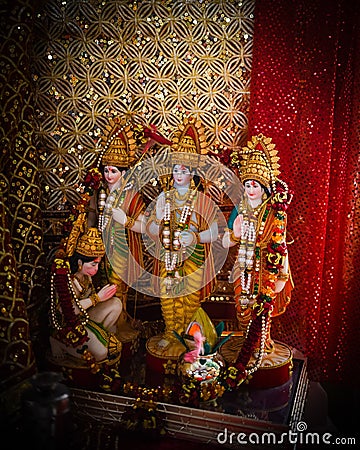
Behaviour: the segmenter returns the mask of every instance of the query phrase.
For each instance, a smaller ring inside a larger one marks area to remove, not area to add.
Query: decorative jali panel
[[[199,116],[203,123],[208,141],[216,152],[246,139],[253,26],[254,0],[234,1],[228,0],[208,1],[111,1],[49,0],[38,11],[36,15],[33,63],[33,79],[37,95],[36,106],[38,124],[37,141],[41,154],[45,210],[63,210],[66,202],[74,203],[78,200],[77,187],[87,169],[97,160],[99,148],[97,144],[109,120],[117,116],[140,117],[143,122],[155,124],[164,136],[169,137],[183,119],[190,114]]]

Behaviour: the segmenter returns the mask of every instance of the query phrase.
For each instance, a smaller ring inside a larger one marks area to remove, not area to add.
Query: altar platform
[[[138,400],[132,396],[117,395],[70,386],[71,413],[69,426],[65,433],[56,436],[51,446],[42,447],[29,436],[23,433],[24,419],[17,411],[18,420],[5,420],[3,431],[6,435],[10,436],[15,448],[23,448],[41,450],[75,449],[88,450],[122,450],[131,448],[153,450],[198,450],[226,448],[243,448],[247,449],[274,448],[274,444],[267,445],[269,439],[275,439],[282,448],[300,448],[286,441],[290,431],[297,432],[299,424],[305,423],[309,432],[316,431],[320,433],[334,431],[333,427],[329,428],[326,394],[317,383],[308,381],[306,359],[293,348],[293,367],[290,379],[285,384],[267,389],[255,388],[245,384],[236,392],[227,392],[215,402],[206,403],[198,407],[190,407],[160,402],[155,403],[157,421],[162,424],[162,433],[127,431],[124,426],[126,421]],[[128,371],[124,376],[124,381],[132,379],[135,375],[138,383],[146,377],[146,369],[141,362],[145,357],[140,353],[137,358],[133,358]],[[253,441],[247,444],[243,443],[251,436]],[[259,439],[259,445],[255,444],[254,439]],[[21,389],[16,389],[18,397]]]
[[[169,439],[175,442],[183,442],[186,449],[199,448],[238,448],[240,438],[241,448],[248,448],[243,442],[251,435],[256,439],[260,439],[260,444],[249,443],[249,448],[266,448],[265,439],[275,440],[295,429],[302,418],[308,387],[306,360],[295,353],[290,379],[281,385],[265,389],[243,385],[235,392],[226,392],[214,402],[205,402],[199,407],[191,407],[161,402],[156,402],[156,417],[163,425],[162,435],[156,436],[156,446],[147,448],[162,448],[161,443],[165,444]],[[128,442],[139,442],[139,433],[132,434],[124,431],[124,422],[140,399],[71,387],[72,412],[75,423],[92,433],[99,433],[99,429],[103,430],[104,435],[114,436],[114,432],[124,440],[124,432]],[[139,358],[134,360],[127,376],[132,382],[135,377],[139,383],[146,378],[146,369]],[[283,439],[282,448],[294,448]],[[150,442],[155,438],[154,434],[149,434]]]

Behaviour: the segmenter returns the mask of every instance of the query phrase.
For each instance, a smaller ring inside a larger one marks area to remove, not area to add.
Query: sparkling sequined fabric
[[[359,258],[360,254],[359,203],[359,102],[360,86],[359,43],[360,39],[359,3],[355,1],[273,1],[270,9],[267,0],[256,1],[249,130],[249,135],[261,132],[272,137],[277,146],[281,160],[281,176],[296,193],[289,209],[288,229],[294,239],[289,251],[296,288],[286,313],[274,321],[273,330],[277,330],[277,336],[304,351],[309,358],[311,377],[324,380],[345,379],[352,381],[359,370],[359,343],[360,279]]]

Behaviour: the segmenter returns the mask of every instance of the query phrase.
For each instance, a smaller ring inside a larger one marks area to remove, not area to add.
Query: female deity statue
[[[134,138],[133,127],[128,124],[123,125],[115,123],[110,135],[105,137],[101,162],[104,181],[91,200],[91,209],[88,216],[88,222],[90,226],[97,226],[103,237],[106,250],[106,255],[102,261],[99,273],[102,283],[114,283],[117,287],[116,295],[122,300],[123,310],[118,325],[118,334],[126,340],[131,339],[132,335],[139,333],[133,327],[132,321],[126,309],[128,290],[136,281],[141,273],[143,265],[143,251],[141,239],[141,233],[145,232],[146,224],[144,214],[145,205],[141,196],[133,187],[131,177],[127,178],[131,165],[135,162],[136,141]]]
[[[217,239],[218,231],[216,212],[213,202],[202,191],[199,177],[195,175],[195,171],[200,161],[198,131],[193,120],[189,120],[180,134],[173,139],[173,147],[175,151],[170,153],[170,166],[172,170],[172,185],[157,197],[155,210],[149,219],[147,227],[148,233],[158,244],[158,251],[154,264],[154,274],[159,283],[159,295],[161,302],[162,317],[165,323],[165,330],[163,334],[150,339],[148,345],[151,351],[165,355],[179,355],[184,349],[175,336],[174,331],[180,335],[184,333],[194,314],[214,289],[215,285],[215,275],[211,243]]]
[[[84,234],[79,237],[81,226],[77,220],[67,240],[66,252],[61,248],[54,261],[51,287],[51,318],[52,333],[50,340],[53,358],[63,358],[68,355],[90,361],[114,363],[120,359],[122,345],[116,336],[117,323],[122,310],[121,300],[115,296],[116,292],[116,285],[105,285],[97,292],[92,282],[92,277],[97,273],[100,262],[105,253],[105,249],[100,234],[96,228],[89,228]]]
[[[286,238],[287,218],[286,210],[292,197],[286,184],[278,179],[279,171],[277,152],[270,139],[261,135],[254,137],[241,152],[232,154],[232,161],[239,169],[241,182],[244,184],[245,194],[241,203],[234,208],[228,220],[228,227],[225,231],[222,242],[224,247],[238,246],[238,251],[232,274],[239,330],[244,332],[245,340],[242,353],[239,357],[242,365],[246,366],[252,353],[256,350],[261,357],[264,351],[271,352],[275,346],[270,337],[270,318],[283,314],[289,301],[293,287],[289,263]]]

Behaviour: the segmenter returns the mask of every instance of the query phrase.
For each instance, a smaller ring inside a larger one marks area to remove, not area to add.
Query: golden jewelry
[[[89,297],[91,301],[92,305],[92,306],[96,306],[96,304],[100,302],[100,299],[97,293],[93,293],[95,294],[90,295],[90,297]]]
[[[191,192],[191,191],[189,188],[183,195],[179,194],[179,193],[177,189],[175,189],[174,192],[174,196],[176,200],[182,201],[187,200],[188,197]]]
[[[281,281],[288,281],[289,279],[289,274],[287,273],[279,273],[277,279]]]
[[[229,235],[230,241],[234,242],[235,243],[241,242],[240,241],[240,237],[236,237],[234,236],[234,232],[233,230],[229,230]]]
[[[131,229],[134,224],[136,219],[132,217],[127,216],[127,219],[124,225],[125,228]]]

